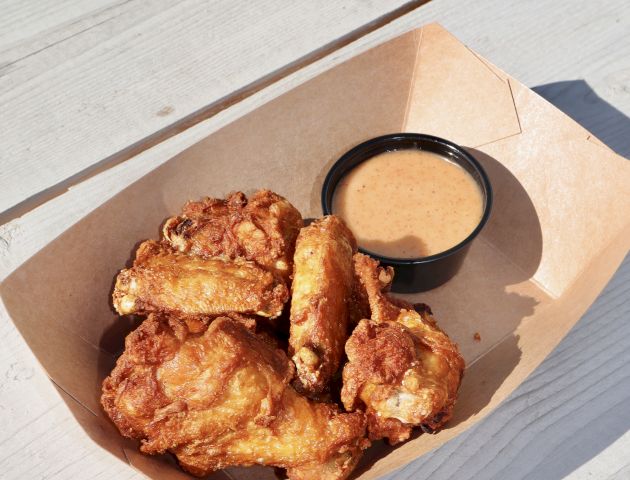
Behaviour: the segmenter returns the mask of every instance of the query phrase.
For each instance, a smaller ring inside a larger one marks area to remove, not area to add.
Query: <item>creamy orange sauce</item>
[[[463,240],[474,230],[481,220],[484,204],[482,191],[470,174],[458,165],[437,154],[416,150],[399,150],[380,154],[360,164],[345,175],[336,187],[333,203],[333,213],[341,216],[356,236],[359,246],[377,254],[398,258],[414,258],[427,256],[442,252],[454,246]]]

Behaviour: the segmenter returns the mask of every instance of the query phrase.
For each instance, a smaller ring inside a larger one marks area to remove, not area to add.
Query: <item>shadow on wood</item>
[[[533,87],[534,91],[551,103],[596,136],[617,153],[626,157],[630,157],[630,118],[604,100],[583,80],[571,80],[552,83]]]

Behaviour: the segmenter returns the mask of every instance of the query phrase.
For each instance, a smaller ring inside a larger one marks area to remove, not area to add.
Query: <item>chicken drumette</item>
[[[290,479],[342,479],[348,476],[369,442],[365,438],[365,416],[359,413],[340,413],[334,405],[313,402],[299,395],[289,384],[294,371],[293,366],[283,351],[275,349],[239,322],[223,317],[214,320],[204,332],[193,334],[178,319],[153,314],[136,330],[127,337],[125,351],[103,385],[102,406],[124,436],[142,439],[141,451],[150,454],[173,452],[185,470],[199,476],[230,466],[259,464],[286,468]]]
[[[364,293],[362,297],[368,300],[371,319],[361,320],[346,344],[348,362],[343,369],[343,387],[340,396],[347,411],[364,410],[367,416],[370,439],[387,438],[392,444],[409,439],[412,428],[418,426],[429,432],[441,427],[451,417],[465,365],[456,345],[437,325],[428,307],[424,305],[415,307],[403,301],[391,298],[383,291],[391,280],[392,272],[379,267],[378,262],[362,254],[356,254],[354,258],[356,276]]]

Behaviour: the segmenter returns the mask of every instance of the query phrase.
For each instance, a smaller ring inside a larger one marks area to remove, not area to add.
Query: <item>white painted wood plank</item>
[[[251,4],[229,0],[188,0],[181,2],[161,2],[162,8],[156,12],[134,11],[134,22],[129,27],[64,63],[62,69],[53,63],[45,73],[17,84],[10,78],[21,65],[18,60],[4,76],[15,86],[0,96],[0,126],[4,147],[0,153],[0,185],[0,212],[5,210],[87,169],[172,124],[317,50],[344,35],[388,13],[406,1],[374,0],[368,3],[355,0],[338,3],[262,1]],[[91,28],[76,35],[91,41]],[[107,20],[102,25],[117,21],[115,17]]]
[[[47,29],[23,40],[16,45],[0,47],[0,95],[6,94],[15,88],[53,69],[63,70],[65,64],[98,45],[118,35],[137,23],[137,19],[149,17],[163,10],[164,0],[125,1],[121,0],[115,2],[110,1],[102,8],[90,11],[80,11],[69,21],[57,24],[48,18],[49,25]],[[84,0],[83,4],[93,7],[92,3]]]
[[[590,480],[600,478],[616,478],[620,480],[630,478],[630,465],[627,460],[628,454],[628,447],[630,444],[630,431],[628,431],[613,443],[605,448],[598,454],[572,472],[566,478],[570,480]]]
[[[49,29],[53,26],[66,26],[81,16],[86,15],[112,4],[114,0],[5,0],[0,3],[0,47],[0,51],[13,47],[23,41],[39,34]]]
[[[630,30],[627,10],[623,1],[571,3],[570,7],[552,0],[509,4],[498,0],[479,0],[473,8],[463,9],[460,2],[436,0],[419,11],[392,24],[294,77],[231,109],[220,116],[90,180],[23,217],[0,228],[0,274],[5,275],[90,210],[134,180],[225,121],[247,112],[256,105],[350,54],[430,20],[438,20],[456,35],[502,68],[533,86],[568,80],[584,79],[603,103],[579,85],[548,87],[543,90],[566,108],[582,104],[573,114],[623,155],[630,156],[627,141],[629,134],[630,92],[623,89],[625,75],[630,71],[630,45],[623,33]],[[628,258],[604,295],[546,362],[535,373],[505,404],[473,429],[390,478],[472,478],[470,471],[478,473],[475,478],[594,478],[627,478],[630,471],[630,437],[622,431],[626,417],[630,395],[626,374],[620,366],[630,364],[627,323],[630,294],[630,269]],[[0,379],[0,388],[0,424],[22,432],[29,446],[14,453],[0,465],[19,479],[34,457],[49,465],[49,469],[31,471],[46,478],[72,478],[82,471],[85,477],[116,478],[131,471],[84,438],[68,435],[70,414],[63,407],[42,415],[51,431],[56,432],[54,448],[29,431],[28,420],[60,402],[53,388],[47,384],[26,346],[0,309]],[[40,409],[18,414],[25,401],[38,402],[41,397]],[[84,453],[65,462],[63,452],[77,448]],[[16,380],[14,372],[29,372]],[[618,112],[606,107],[605,101],[615,106]]]

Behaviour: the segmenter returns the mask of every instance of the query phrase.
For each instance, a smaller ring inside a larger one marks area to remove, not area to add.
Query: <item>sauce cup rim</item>
[[[493,202],[493,193],[491,184],[485,171],[481,165],[467,150],[451,141],[432,135],[406,132],[388,134],[372,138],[357,145],[342,155],[331,167],[324,180],[321,193],[321,204],[324,215],[333,214],[332,203],[336,187],[345,174],[361,163],[381,153],[398,150],[414,150],[426,151],[449,157],[454,157],[465,161],[474,169],[478,176],[475,181],[481,188],[484,200],[484,209],[481,219],[473,231],[459,243],[448,249],[429,256],[410,258],[400,258],[381,255],[361,247],[357,250],[382,262],[393,265],[419,265],[433,262],[451,256],[467,246],[481,231],[489,219]],[[431,147],[421,148],[409,143],[414,141],[423,143]],[[377,150],[384,145],[391,145],[392,149]],[[400,144],[402,148],[395,148],[395,144]]]

